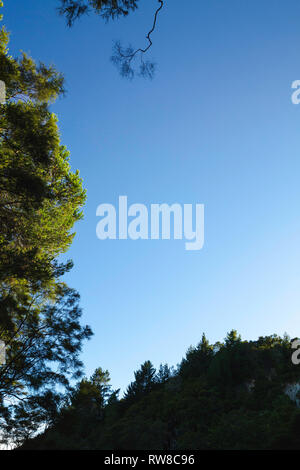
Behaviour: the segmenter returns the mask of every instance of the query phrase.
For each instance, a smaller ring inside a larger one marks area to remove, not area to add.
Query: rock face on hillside
[[[295,402],[297,407],[299,408],[300,406],[300,392],[299,394],[300,388],[300,382],[295,382],[297,383],[293,383],[287,384],[284,390],[285,394],[294,402]]]

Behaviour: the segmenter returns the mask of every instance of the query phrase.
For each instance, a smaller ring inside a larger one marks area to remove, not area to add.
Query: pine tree
[[[134,371],[135,381],[128,386],[125,395],[125,399],[129,400],[136,397],[139,397],[151,391],[155,383],[155,377],[156,371],[151,362],[146,360],[141,366],[139,370],[135,372]]]
[[[46,414],[45,402],[49,404],[49,413],[53,416],[53,404],[58,402],[59,395],[56,391],[56,385],[68,388],[70,377],[78,378],[81,374],[82,365],[79,356],[83,341],[91,336],[90,328],[80,326],[81,311],[78,304],[79,295],[60,281],[59,277],[72,267],[72,263],[58,264],[57,256],[67,250],[73,239],[72,227],[82,216],[81,208],[85,200],[85,194],[78,171],[73,173],[70,168],[68,151],[61,145],[56,116],[50,112],[49,106],[64,90],[64,78],[52,67],[47,67],[44,63],[37,64],[24,53],[18,60],[8,54],[9,35],[3,26],[0,32],[0,81],[5,83],[6,98],[0,107],[0,338],[6,345],[6,362],[0,369],[0,417],[10,435],[23,436],[39,427]]]

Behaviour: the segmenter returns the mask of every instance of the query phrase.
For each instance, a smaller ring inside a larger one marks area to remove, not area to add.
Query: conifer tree
[[[148,392],[152,389],[155,382],[155,377],[156,371],[151,362],[146,360],[141,366],[139,370],[134,373],[135,381],[130,384],[127,388],[126,395],[125,393],[125,398],[130,400],[135,397],[139,397]]]
[[[0,103],[0,340],[6,344],[6,363],[0,367],[0,417],[4,430],[4,422],[9,435],[26,436],[29,431],[38,428],[48,412],[53,416],[53,405],[58,403],[59,395],[56,390],[56,385],[67,388],[71,377],[79,378],[82,366],[79,356],[83,341],[91,336],[91,329],[80,325],[79,295],[60,281],[60,276],[72,267],[72,263],[59,264],[56,257],[68,249],[74,236],[72,230],[74,223],[82,217],[82,207],[86,198],[78,171],[71,172],[68,150],[61,144],[56,116],[48,108],[64,90],[64,79],[52,66],[48,67],[42,63],[37,64],[24,52],[20,58],[13,58],[8,51],[9,34],[3,26],[0,32],[0,81],[5,84],[5,100]]]

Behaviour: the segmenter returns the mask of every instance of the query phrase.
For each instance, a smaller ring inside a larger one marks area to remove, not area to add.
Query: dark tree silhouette
[[[130,45],[126,47],[122,46],[121,41],[116,41],[113,48],[113,53],[111,60],[118,69],[122,77],[131,79],[137,76],[152,79],[154,75],[156,66],[154,62],[144,59],[145,55],[153,45],[151,37],[156,27],[159,13],[162,9],[164,5],[164,0],[158,0],[159,5],[155,12],[152,28],[148,33],[146,37],[148,44],[143,48],[135,48]],[[106,21],[113,20],[123,16],[127,16],[131,11],[135,11],[138,7],[137,4],[138,0],[61,0],[61,5],[58,12],[63,16],[65,16],[69,27],[73,26],[74,22],[83,15],[93,11]]]
[[[60,0],[61,5],[59,8],[59,13],[66,17],[68,26],[73,26],[74,22],[84,14],[89,14],[92,10],[106,21],[119,18],[121,16],[127,16],[130,12],[135,10],[138,8],[137,4],[138,0]]]

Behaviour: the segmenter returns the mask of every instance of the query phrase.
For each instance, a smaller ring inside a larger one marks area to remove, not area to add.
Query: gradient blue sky
[[[122,79],[109,60],[113,39],[120,39],[141,46],[151,23],[156,0],[140,0],[141,9],[126,19],[106,25],[93,15],[82,19],[69,31],[55,10],[59,0],[5,0],[4,22],[11,33],[10,52],[15,55],[21,48],[36,59],[55,64],[66,77],[67,95],[52,107],[58,115],[63,143],[71,150],[72,167],[80,170],[88,196],[84,220],[76,225],[77,236],[67,255],[75,261],[75,268],[66,278],[69,284],[79,290],[82,299],[83,321],[91,325],[96,335],[85,345],[82,357],[89,375],[98,365],[110,371],[113,385],[124,389],[141,363],[149,358],[157,367],[161,361],[174,365],[179,362],[190,344],[196,344],[204,331],[212,342],[223,339],[229,329],[236,328],[246,340],[273,333],[299,336],[300,226],[300,107],[291,103],[291,83],[300,77],[300,4],[298,0],[247,0],[167,1],[159,20],[150,57],[159,65],[154,81]],[[101,241],[96,238],[96,207],[105,202],[116,204],[119,195],[127,195],[130,203],[205,203],[205,246],[201,252],[185,252],[183,241]]]

